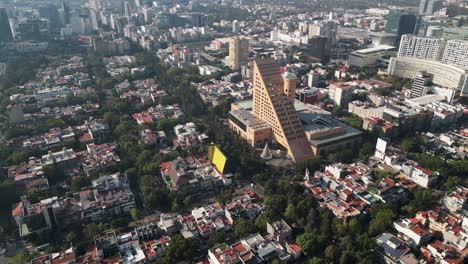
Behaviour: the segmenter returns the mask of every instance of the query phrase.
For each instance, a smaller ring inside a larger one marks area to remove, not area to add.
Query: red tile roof
[[[292,250],[297,253],[297,252],[301,252],[302,251],[299,245],[298,245],[294,243],[288,243],[288,245],[291,249]]]

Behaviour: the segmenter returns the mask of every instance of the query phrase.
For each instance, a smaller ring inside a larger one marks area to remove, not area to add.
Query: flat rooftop
[[[397,35],[385,32],[370,32],[369,35],[370,37],[374,36],[379,37],[397,37]]]
[[[298,113],[301,120],[304,126],[305,133],[312,134],[322,132],[333,129],[342,128],[344,129],[339,133],[334,133],[319,138],[309,139],[310,144],[317,146],[321,146],[331,144],[336,141],[345,140],[363,135],[361,131],[343,123],[331,116],[311,111],[307,111]]]
[[[446,97],[442,95],[434,94],[430,94],[424,96],[408,99],[407,100],[408,103],[415,105],[423,106],[426,105],[436,102],[442,101],[446,99]]]
[[[267,123],[256,118],[249,110],[243,109],[238,109],[240,110],[231,111],[229,112],[231,116],[232,116],[242,123],[248,127],[255,128],[269,127]]]
[[[391,51],[395,50],[396,52],[396,47],[388,45],[380,45],[375,47],[358,50],[357,50],[353,52],[352,53],[364,55],[369,54],[386,51]]]

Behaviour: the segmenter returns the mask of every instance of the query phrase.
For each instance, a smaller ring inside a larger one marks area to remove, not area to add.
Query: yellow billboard
[[[221,152],[217,146],[213,145],[212,145],[208,147],[208,153],[209,159],[211,163],[219,173],[223,173],[227,159],[225,155]]]

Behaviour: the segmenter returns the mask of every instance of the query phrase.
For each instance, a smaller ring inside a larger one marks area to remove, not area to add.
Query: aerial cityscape
[[[29,0],[0,0],[0,264],[277,264],[284,263],[317,264],[379,263],[394,264],[468,264],[468,0]]]

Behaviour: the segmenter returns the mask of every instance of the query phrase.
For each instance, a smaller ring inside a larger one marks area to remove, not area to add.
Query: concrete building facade
[[[434,75],[433,82],[438,85],[461,91],[462,94],[468,94],[468,70],[466,70],[454,65],[450,65],[434,60],[427,60],[408,57],[395,57],[390,59],[388,70],[389,75],[394,75],[403,78],[413,79],[418,72],[425,71]]]
[[[455,65],[459,66],[463,68],[468,68],[468,41],[454,40],[449,40],[446,44],[441,58],[441,62],[443,63]]]
[[[249,55],[249,41],[247,38],[243,37],[234,37],[229,40],[229,67],[233,70],[240,70],[242,65],[244,65],[248,63]]]
[[[295,79],[288,75],[284,78],[281,75],[279,69],[274,60],[270,59],[258,60],[254,61],[253,84],[253,106],[252,111],[253,115],[269,124],[272,128],[275,141],[286,148],[290,157],[296,162],[304,161],[312,157],[312,152],[308,143],[303,127],[294,107]]]
[[[422,37],[411,35],[403,35],[401,39],[400,45],[398,53],[398,57],[412,57],[422,59],[427,59],[438,60],[441,58],[445,43],[444,39],[438,39],[426,37]]]

